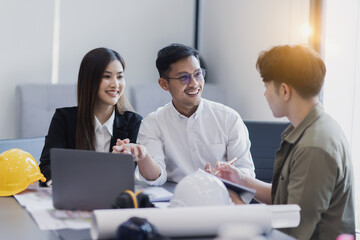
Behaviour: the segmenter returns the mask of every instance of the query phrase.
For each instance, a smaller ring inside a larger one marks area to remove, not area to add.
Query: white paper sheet
[[[14,195],[15,198],[21,206],[26,208],[27,209],[45,209],[52,208],[52,193],[51,188],[41,188],[36,184],[31,184],[27,189],[27,190],[21,192],[21,193]]]
[[[159,233],[168,236],[178,237],[195,236],[203,236],[216,235],[218,229],[222,224],[231,223],[254,223],[266,232],[270,231],[271,227],[271,212],[267,205],[258,204],[254,205],[235,205],[229,206],[195,207],[156,209],[152,208],[146,209],[127,209],[105,210],[94,210],[92,218],[91,235],[93,239],[102,239],[115,238],[118,226],[133,216],[145,218],[157,227]]]
[[[170,201],[173,196],[173,193],[170,192],[161,187],[149,187],[143,188],[135,186],[135,189],[136,191],[141,190],[148,195],[151,202],[159,202]]]
[[[86,229],[90,228],[91,224],[91,212],[76,211],[57,210],[53,208],[51,209],[32,209],[28,210],[37,224],[40,230],[49,230],[70,229]]]
[[[91,222],[90,218],[92,213],[83,211],[72,211],[58,210],[54,209],[52,199],[52,193],[51,188],[40,188],[35,185],[30,187],[26,190],[14,196],[21,206],[25,208],[31,215],[41,230],[51,230],[66,229],[83,229],[90,228]]]

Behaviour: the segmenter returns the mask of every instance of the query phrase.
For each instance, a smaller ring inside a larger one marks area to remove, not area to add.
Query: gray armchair
[[[135,111],[141,115],[142,117],[146,117],[149,113],[155,111],[157,108],[162,106],[171,101],[171,97],[170,93],[162,89],[161,88],[158,83],[152,83],[150,84],[143,84],[130,87],[130,101],[135,109]],[[211,83],[206,83],[204,89],[202,96],[206,99],[214,101],[221,103],[226,104],[226,95],[224,89],[220,85]]]
[[[50,123],[51,120],[56,108],[63,107],[76,106],[76,84],[24,84],[16,87],[16,97],[17,95],[16,104],[18,116],[16,118],[16,138],[26,138],[44,136],[47,134]]]

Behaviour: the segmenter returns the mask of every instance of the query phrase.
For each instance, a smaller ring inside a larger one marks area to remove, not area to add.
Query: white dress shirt
[[[204,169],[206,162],[210,162],[211,166],[215,166],[216,161],[229,161],[235,157],[239,158],[235,164],[241,171],[250,176],[255,176],[254,170],[254,166],[250,152],[250,142],[247,129],[238,113],[234,110],[222,104],[202,99],[195,113],[188,118],[177,111],[171,102],[151,113],[142,121],[137,139],[137,143],[145,146],[151,156],[159,165],[161,169],[161,174],[159,178],[153,181],[148,181],[139,174],[141,179],[151,185],[162,185],[168,180],[170,181],[179,182],[182,178],[198,169]]]
[[[95,115],[95,151],[98,152],[109,152],[111,138],[113,134],[113,127],[115,115],[115,109],[112,114],[108,120],[102,125]]]

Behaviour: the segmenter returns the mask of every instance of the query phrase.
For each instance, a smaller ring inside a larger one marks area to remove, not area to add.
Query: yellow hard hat
[[[45,182],[46,178],[41,173],[40,169],[37,163],[30,153],[27,152],[20,149],[11,149],[4,152],[0,155],[0,196],[10,196],[18,193],[24,190],[31,184],[36,181],[40,181]]]

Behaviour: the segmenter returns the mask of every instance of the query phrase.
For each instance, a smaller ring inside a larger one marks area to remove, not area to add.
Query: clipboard
[[[224,184],[226,188],[232,190],[237,193],[238,193],[241,198],[245,203],[249,204],[253,198],[255,194],[256,190],[254,189],[239,185],[224,179],[218,177]]]

